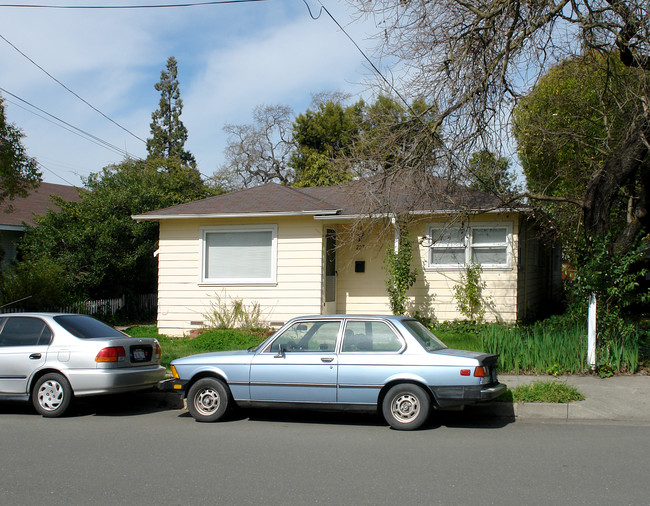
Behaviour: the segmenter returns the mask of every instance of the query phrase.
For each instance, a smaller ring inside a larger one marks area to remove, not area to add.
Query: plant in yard
[[[628,308],[635,305],[644,306],[650,301],[650,291],[641,289],[640,282],[648,270],[640,267],[646,254],[646,246],[641,233],[630,250],[613,253],[608,244],[611,240],[609,236],[602,238],[590,238],[589,244],[581,242],[576,249],[572,262],[577,268],[577,274],[574,281],[569,284],[570,294],[570,312],[578,318],[586,318],[588,299],[591,294],[595,294],[597,302],[598,348],[597,354],[599,365],[604,371],[608,368],[615,370],[625,369],[629,372],[635,372],[639,365],[639,344],[644,334],[638,331],[636,325],[627,322]]]
[[[559,381],[536,381],[530,384],[521,385],[512,389],[512,398],[513,402],[534,402],[557,403],[565,403],[584,400],[584,395],[580,392],[576,388]]]
[[[482,292],[487,283],[481,280],[482,268],[480,264],[470,264],[465,267],[465,272],[461,274],[461,278],[459,283],[453,287],[454,297],[457,302],[457,310],[464,316],[479,323],[482,322],[485,312],[485,305],[492,299],[489,297],[483,297]]]
[[[389,296],[389,301],[393,315],[405,315],[407,310],[406,305],[408,301],[407,291],[412,287],[416,280],[417,276],[417,271],[411,269],[411,264],[413,259],[412,252],[413,245],[408,236],[405,227],[400,225],[400,237],[397,250],[396,252],[391,246],[387,250],[385,262],[385,268],[387,273],[386,286]]]
[[[254,301],[249,305],[244,304],[243,299],[227,299],[217,294],[215,294],[209,310],[204,316],[208,323],[205,327],[215,329],[230,329],[234,328],[251,329],[260,329],[265,327],[262,317],[262,313],[260,304]]]

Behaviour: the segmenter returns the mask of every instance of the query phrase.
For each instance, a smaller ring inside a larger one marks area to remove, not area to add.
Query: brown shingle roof
[[[34,226],[33,216],[37,215],[44,215],[49,210],[57,211],[60,209],[51,201],[50,196],[54,195],[59,196],[65,200],[70,201],[79,201],[78,188],[70,186],[47,183],[42,182],[37,189],[30,192],[27,197],[17,197],[13,200],[5,200],[0,206],[0,225],[11,226],[22,226],[23,222]]]
[[[438,211],[485,210],[500,208],[500,201],[494,196],[456,184],[451,184],[440,178],[426,176],[413,183],[409,183],[402,178],[391,181],[387,179],[362,179],[338,186],[296,188],[270,183],[138,215],[136,219],[153,219],[252,214],[331,214],[336,211],[339,215],[365,215],[383,213],[394,213]]]

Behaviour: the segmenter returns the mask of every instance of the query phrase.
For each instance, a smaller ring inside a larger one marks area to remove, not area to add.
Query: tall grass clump
[[[561,321],[555,321],[551,319],[524,327],[509,327],[501,325],[489,325],[485,327],[482,333],[483,348],[485,352],[499,354],[499,367],[501,371],[514,373],[525,372],[532,372],[546,374],[578,373],[587,369],[587,340],[586,325]]]

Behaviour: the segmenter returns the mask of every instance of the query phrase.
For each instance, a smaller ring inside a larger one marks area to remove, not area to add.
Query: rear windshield
[[[423,325],[418,320],[402,320],[403,325],[410,329],[414,336],[427,351],[434,351],[446,348],[448,347],[434,335]]]
[[[103,338],[124,337],[126,335],[103,323],[88,316],[82,315],[63,315],[61,316],[55,316],[54,320],[62,327],[76,337],[84,339],[89,338]]]

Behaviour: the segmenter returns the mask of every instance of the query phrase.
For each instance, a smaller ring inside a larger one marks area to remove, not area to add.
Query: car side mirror
[[[273,357],[276,358],[284,358],[288,347],[286,343],[281,343],[283,344],[279,344],[277,354]]]

